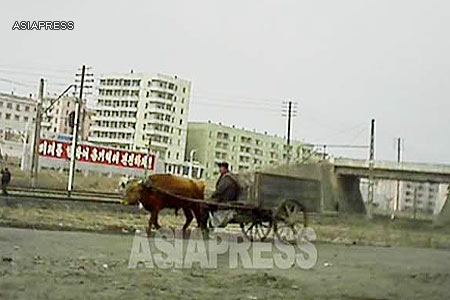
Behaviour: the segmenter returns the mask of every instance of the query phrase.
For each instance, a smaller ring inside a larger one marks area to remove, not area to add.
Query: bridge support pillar
[[[361,213],[365,214],[366,212],[365,206],[363,200],[360,189],[360,181],[359,177],[353,176],[338,176],[337,180],[339,199],[339,205],[338,209],[340,212],[357,213]]]

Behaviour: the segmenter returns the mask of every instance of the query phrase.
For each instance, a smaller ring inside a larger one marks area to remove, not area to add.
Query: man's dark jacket
[[[229,173],[222,174],[219,178],[216,184],[216,189],[212,196],[212,198],[216,199],[221,202],[236,201],[238,198],[240,190],[239,184],[237,180],[234,175],[228,172]]]
[[[11,178],[11,174],[10,172],[5,170],[6,171],[2,171],[2,176],[1,180],[2,184],[8,184],[10,182]]]

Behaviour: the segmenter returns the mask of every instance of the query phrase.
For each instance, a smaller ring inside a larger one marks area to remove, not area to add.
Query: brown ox
[[[159,211],[164,208],[173,208],[177,209],[181,208],[184,212],[186,219],[183,229],[184,232],[190,224],[194,215],[201,230],[206,230],[207,212],[205,207],[198,203],[193,203],[179,198],[174,195],[196,199],[204,199],[205,184],[203,182],[167,174],[156,174],[148,177],[146,182],[134,180],[127,185],[125,198],[123,202],[131,205],[141,203],[144,208],[151,213],[147,232],[149,235],[153,224],[159,230],[158,217]],[[164,193],[165,190],[171,194]]]

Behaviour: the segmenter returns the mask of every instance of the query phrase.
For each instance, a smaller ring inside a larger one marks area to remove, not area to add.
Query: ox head
[[[125,204],[131,205],[135,205],[139,203],[143,193],[144,187],[144,180],[133,179],[122,185],[123,189],[123,194],[122,203]]]

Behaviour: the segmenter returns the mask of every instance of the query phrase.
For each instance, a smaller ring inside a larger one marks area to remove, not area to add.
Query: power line
[[[71,73],[78,67],[62,68],[59,66],[57,67],[49,65],[34,66],[27,65],[26,67],[16,66],[18,65],[4,64],[0,64],[0,68],[14,69],[17,70],[35,70],[40,71],[44,69],[47,71],[59,73]]]
[[[257,105],[246,104],[232,103],[214,103],[202,100],[191,101],[191,105],[196,105],[196,104],[204,106],[207,106],[207,108],[213,107],[217,107],[238,108],[243,109],[260,110],[270,111],[274,112],[279,113],[279,111],[272,107],[263,106]]]
[[[266,102],[270,104],[278,103],[282,102],[282,99],[277,97],[278,98],[260,98],[244,96],[230,95],[223,95],[223,94],[218,96],[209,94],[210,95],[203,93],[199,93],[193,92],[191,95],[195,96],[206,97],[213,99],[224,100],[236,99],[249,101],[258,102],[256,103]]]
[[[68,73],[63,73],[66,75],[55,74],[51,74],[50,76],[48,71],[22,71],[12,70],[0,68],[0,73],[11,74],[16,74],[29,77],[29,76],[33,76],[33,77],[37,76],[48,77],[70,77],[70,74]]]
[[[273,102],[272,104],[261,102],[263,103],[260,103],[243,99],[236,99],[220,100],[212,98],[195,96],[191,98],[191,102],[193,102],[197,100],[197,99],[206,101],[209,103],[221,103],[244,104],[251,105],[259,107],[262,106],[274,108]]]
[[[21,86],[28,87],[36,87],[33,85],[29,84],[25,84],[21,82],[19,82],[12,80],[4,78],[0,78],[0,81],[14,84]]]

